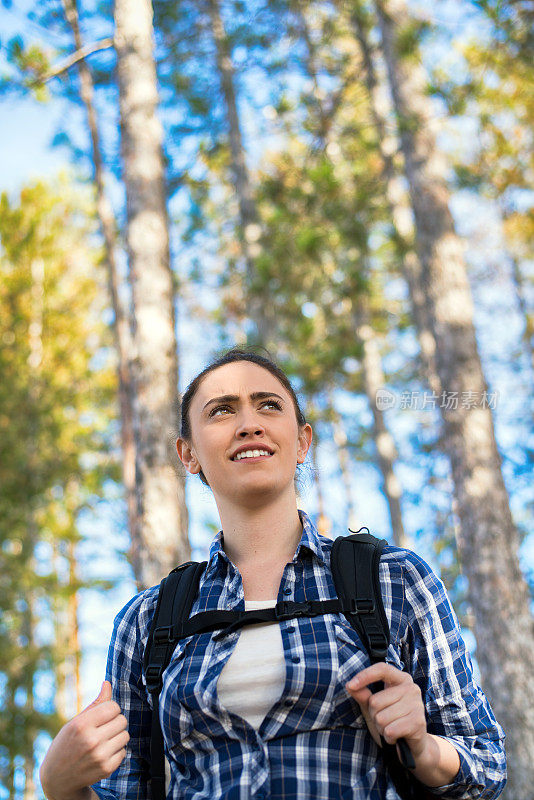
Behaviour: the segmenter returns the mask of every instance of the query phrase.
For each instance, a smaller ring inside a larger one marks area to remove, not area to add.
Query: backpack
[[[379,563],[386,540],[378,540],[365,528],[351,535],[335,538],[331,552],[331,571],[338,598],[333,600],[300,602],[280,601],[272,608],[249,611],[215,610],[199,613],[190,618],[190,612],[207,562],[186,562],[175,568],[161,582],[157,603],[144,655],[144,667],[147,689],[153,699],[150,756],[150,783],[152,800],[165,800],[165,762],[163,737],[159,721],[159,695],[162,685],[162,675],[169,663],[178,640],[194,634],[221,629],[214,638],[221,638],[246,624],[280,621],[299,617],[335,613],[342,613],[358,633],[372,664],[385,660],[390,638],[389,627],[384,608],[379,579]],[[381,754],[397,792],[403,800],[425,800],[428,796],[426,789],[407,769],[415,767],[414,759],[404,739],[398,740],[400,759],[395,745],[390,745],[382,738]],[[375,692],[385,688],[381,681],[369,687]]]

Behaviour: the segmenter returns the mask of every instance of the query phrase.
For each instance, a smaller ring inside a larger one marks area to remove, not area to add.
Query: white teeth
[[[270,455],[269,451],[261,450],[249,450],[243,451],[238,453],[234,458],[234,460],[240,460],[246,458],[257,457],[261,455]]]

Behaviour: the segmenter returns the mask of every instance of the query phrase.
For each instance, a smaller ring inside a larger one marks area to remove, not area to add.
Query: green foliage
[[[103,496],[105,481],[119,478],[108,430],[115,413],[116,379],[106,351],[110,344],[108,332],[101,321],[105,294],[99,249],[95,249],[91,205],[63,179],[54,189],[40,182],[24,188],[16,204],[4,193],[0,198],[0,344],[0,546],[0,567],[3,577],[0,593],[0,672],[2,689],[0,695],[0,785],[9,788],[15,758],[32,759],[34,740],[39,731],[55,732],[60,721],[53,694],[36,702],[38,676],[49,672],[53,678],[66,656],[65,638],[72,633],[58,627],[67,607],[79,589],[86,584],[75,578],[75,546],[81,539],[77,521],[82,510],[89,509]]]
[[[51,98],[45,82],[51,66],[49,55],[42,46],[35,43],[26,44],[22,36],[17,35],[8,40],[6,47],[6,53],[7,61],[11,68],[11,74],[2,80],[2,93],[31,91],[39,102],[44,102]]]
[[[403,28],[398,31],[396,42],[397,55],[404,60],[419,57],[419,49],[423,40],[425,35],[431,31],[432,27],[428,21],[412,19]]]
[[[474,5],[478,6],[494,23],[495,36],[496,42],[503,43],[509,47],[515,56],[527,63],[532,61],[532,54],[534,47],[534,32],[532,3],[528,0],[473,0]]]

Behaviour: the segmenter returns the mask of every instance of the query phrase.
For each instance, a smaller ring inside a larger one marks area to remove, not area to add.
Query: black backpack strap
[[[335,539],[331,551],[331,569],[335,587],[341,606],[343,614],[358,633],[366,649],[373,664],[384,660],[386,656],[390,637],[389,627],[383,604],[382,595],[379,578],[379,566],[381,554],[387,542],[376,538],[369,533],[353,533],[352,535]]]
[[[331,569],[334,583],[343,614],[357,632],[369,655],[372,664],[385,660],[390,639],[390,631],[383,603],[379,574],[380,559],[387,540],[375,538],[365,527],[366,533],[357,532],[334,540],[331,552]],[[423,786],[407,769],[415,767],[414,759],[405,740],[401,739],[397,742],[403,763],[399,759],[396,746],[389,744],[381,737],[382,756],[399,796],[404,800],[424,800],[428,796]],[[369,687],[376,693],[384,688],[384,682],[378,682]]]
[[[158,599],[144,654],[144,670],[148,691],[153,699],[150,752],[151,766],[151,800],[165,800],[165,761],[163,736],[159,719],[159,696],[162,685],[162,675],[169,663],[177,641],[181,636],[181,630],[176,638],[172,633],[176,624],[182,627],[189,617],[192,605],[196,595],[200,578],[208,562],[186,562],[173,570],[161,581]]]

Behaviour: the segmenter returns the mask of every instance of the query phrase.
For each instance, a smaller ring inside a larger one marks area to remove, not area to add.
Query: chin
[[[266,499],[270,499],[280,494],[284,491],[284,484],[279,481],[267,480],[264,478],[251,476],[251,480],[245,480],[238,487],[234,484],[231,488],[235,499],[238,499],[246,505],[249,500],[253,499],[257,500],[262,498]]]

